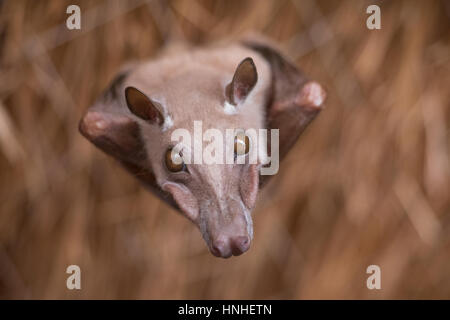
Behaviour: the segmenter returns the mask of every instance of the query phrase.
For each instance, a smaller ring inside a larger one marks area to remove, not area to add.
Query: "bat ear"
[[[235,105],[245,100],[248,95],[257,83],[257,70],[252,58],[248,57],[240,62],[234,74],[233,78],[231,82],[226,88],[226,94],[228,102]]]
[[[127,87],[125,90],[125,96],[128,108],[135,115],[144,120],[160,125],[162,124],[164,119],[162,113],[157,107],[157,103],[153,101],[149,98],[143,93],[139,90],[133,87]]]
[[[244,45],[256,51],[265,58],[270,65],[272,73],[272,82],[271,97],[266,111],[267,117],[267,127],[270,129],[279,129],[279,159],[281,160],[293,146],[303,131],[308,125],[321,111],[326,98],[326,93],[322,86],[317,82],[308,80],[296,66],[282,55],[279,51],[269,44],[253,41],[244,41]],[[264,184],[270,176],[266,175],[260,177],[260,185]]]

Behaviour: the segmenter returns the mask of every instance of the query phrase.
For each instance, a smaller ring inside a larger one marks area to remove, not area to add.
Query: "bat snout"
[[[253,234],[253,223],[251,215],[251,209],[247,207],[239,189],[235,186],[234,190],[223,189],[218,188],[210,190],[210,194],[207,199],[202,198],[202,194],[198,194],[199,204],[199,213],[198,218],[194,221],[197,225],[204,239],[207,246],[212,254],[217,257],[228,258],[232,256],[238,256],[249,250]],[[228,185],[236,182],[229,180],[226,185]]]
[[[241,236],[221,237],[213,241],[211,245],[211,253],[217,257],[228,258],[232,256],[230,255],[238,256],[242,254],[248,250],[250,246],[251,241],[249,236],[245,235],[246,236]]]

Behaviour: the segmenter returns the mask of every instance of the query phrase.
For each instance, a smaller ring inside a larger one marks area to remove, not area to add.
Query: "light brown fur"
[[[288,131],[281,132],[280,151],[285,153],[301,132],[320,110],[325,95],[319,84],[306,82],[301,74],[275,51],[264,45],[248,46],[236,44],[183,51],[169,50],[160,58],[153,61],[130,65],[114,82],[109,92],[94,105],[81,121],[80,130],[90,140],[105,151],[118,159],[134,174],[141,177],[156,194],[170,202],[166,195],[170,195],[174,205],[198,226],[212,254],[223,257],[240,254],[248,250],[253,234],[251,211],[255,203],[260,183],[259,173],[261,159],[255,164],[186,164],[187,171],[171,172],[163,160],[167,151],[175,145],[170,136],[175,129],[183,128],[192,133],[194,121],[202,121],[203,131],[212,128],[220,130],[225,137],[225,129],[244,129],[278,128],[282,120]],[[125,89],[130,87],[147,101],[136,109],[124,94]],[[164,124],[141,118],[142,111],[147,107],[163,116]],[[308,97],[309,88],[314,88],[320,99],[313,101]],[[245,68],[239,68],[245,61]],[[200,141],[205,148],[206,142]]]

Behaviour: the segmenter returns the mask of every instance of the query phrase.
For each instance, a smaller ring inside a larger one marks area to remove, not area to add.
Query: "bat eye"
[[[179,172],[183,170],[187,170],[181,154],[176,152],[172,152],[173,148],[171,148],[166,151],[165,158],[165,163],[168,170],[172,172]]]
[[[248,136],[246,135],[242,132],[243,133],[239,133],[235,136],[234,147],[234,152],[236,156],[239,156],[247,154],[249,151],[250,146],[250,142]]]

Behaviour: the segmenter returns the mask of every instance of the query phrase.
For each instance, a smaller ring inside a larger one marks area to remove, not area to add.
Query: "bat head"
[[[211,252],[216,256],[226,258],[232,255],[239,255],[248,250],[253,234],[251,211],[255,203],[258,187],[259,166],[257,151],[251,144],[257,140],[244,134],[246,129],[259,129],[263,127],[264,85],[258,83],[258,73],[253,59],[245,58],[239,63],[234,64],[233,69],[216,67],[206,59],[190,59],[190,65],[175,67],[179,60],[171,61],[170,70],[163,68],[144,67],[130,74],[127,83],[135,83],[135,86],[127,86],[124,93],[127,106],[135,120],[139,123],[147,160],[161,189],[171,196],[183,214],[198,227]],[[152,81],[146,83],[138,80],[145,78],[145,74],[153,74]],[[253,163],[249,162],[251,148],[255,155]],[[229,66],[236,59],[230,59]],[[154,79],[166,79],[160,82]]]
[[[267,136],[261,137],[261,129],[268,127],[267,120],[269,116],[276,124],[278,118],[267,109],[268,104],[281,111],[290,109],[289,100],[293,105],[302,99],[308,102],[315,86],[290,97],[290,91],[283,95],[284,102],[274,92],[274,77],[285,72],[275,73],[269,62],[263,56],[237,45],[226,50],[207,50],[163,59],[135,66],[119,75],[105,94],[86,114],[80,122],[80,132],[97,146],[120,161],[129,171],[140,179],[157,195],[175,207],[199,228],[208,247],[215,256],[226,258],[243,253],[249,249],[253,236],[253,226],[251,212],[255,204],[260,184],[260,171],[262,164],[267,162]],[[286,118],[298,121],[287,139],[292,142],[317,112],[318,108],[309,106],[298,115],[294,112]],[[274,65],[292,67],[277,60]],[[293,77],[289,77],[288,82],[293,83]],[[280,86],[284,90],[290,86]]]
[[[105,117],[105,111],[91,111],[91,116],[85,116],[82,127],[87,137],[92,137],[92,128],[107,127],[105,119],[122,119],[122,126],[109,125],[113,142],[129,154],[126,160],[151,171],[157,186],[172,199],[181,212],[199,228],[209,248],[214,255],[226,258],[232,255],[239,255],[248,250],[253,234],[251,211],[255,203],[258,190],[260,163],[256,146],[257,136],[244,135],[246,130],[253,129],[255,133],[264,126],[264,107],[269,79],[264,82],[260,75],[270,74],[269,67],[261,58],[257,63],[261,65],[262,72],[259,76],[254,60],[237,52],[221,58],[221,64],[217,65],[217,58],[213,53],[205,56],[200,51],[197,55],[145,64],[133,69],[118,87],[115,94],[116,103],[121,105],[117,115]],[[129,142],[138,137],[138,142]],[[123,140],[117,144],[117,137]],[[105,141],[99,143],[105,145]]]

